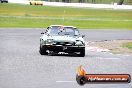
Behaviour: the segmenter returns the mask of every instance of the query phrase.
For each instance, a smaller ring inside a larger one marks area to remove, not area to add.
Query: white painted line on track
[[[58,83],[75,83],[77,81],[55,81]]]
[[[115,55],[128,57],[132,56],[132,54],[116,54],[110,53],[108,54]]]

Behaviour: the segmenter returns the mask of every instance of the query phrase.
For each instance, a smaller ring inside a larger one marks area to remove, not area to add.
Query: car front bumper
[[[69,46],[55,45],[43,45],[43,48],[47,49],[46,50],[58,52],[69,52],[67,53],[72,52],[79,52],[83,49],[85,49],[85,46]]]

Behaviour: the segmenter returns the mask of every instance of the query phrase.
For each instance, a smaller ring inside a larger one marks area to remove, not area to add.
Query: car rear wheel
[[[84,57],[85,55],[85,48],[81,50],[80,51],[79,57],[80,55],[80,57]]]
[[[48,55],[48,51],[47,53],[46,50],[43,46],[42,48],[40,44],[40,50],[39,51],[41,55]]]

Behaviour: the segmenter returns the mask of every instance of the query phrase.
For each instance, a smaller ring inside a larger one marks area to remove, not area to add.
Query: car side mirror
[[[86,37],[84,36],[86,35],[82,35],[82,38]]]
[[[50,27],[47,27],[48,30]]]

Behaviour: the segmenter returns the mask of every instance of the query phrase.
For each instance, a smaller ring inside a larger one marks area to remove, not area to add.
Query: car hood
[[[52,39],[55,41],[66,42],[76,42],[74,41],[79,40],[83,41],[82,37],[74,36],[67,36],[69,35],[63,36],[49,36],[46,35],[42,36],[42,38],[43,40]]]

